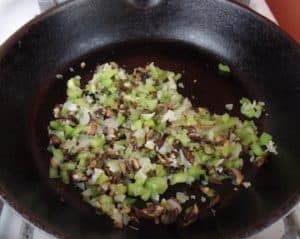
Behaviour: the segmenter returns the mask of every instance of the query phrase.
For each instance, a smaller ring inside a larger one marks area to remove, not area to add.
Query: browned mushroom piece
[[[168,210],[163,214],[161,216],[161,223],[164,224],[170,224],[175,223],[178,217],[179,213],[177,209],[173,209],[175,210]]]
[[[222,135],[219,135],[215,137],[214,142],[218,144],[223,143],[225,142],[226,138],[226,137]]]
[[[89,166],[89,167],[94,168],[97,166],[97,160],[94,159],[90,161]]]
[[[51,135],[50,136],[50,144],[55,145],[53,146],[57,146],[62,143],[61,142],[61,141],[57,135],[53,134]]]
[[[238,185],[239,185],[243,182],[244,178],[244,176],[241,172],[240,170],[233,168],[230,169],[231,174],[233,177],[233,184]]]
[[[121,183],[121,174],[119,173],[114,173],[112,176],[111,181],[113,184],[117,184]]]
[[[146,140],[150,140],[154,135],[154,131],[155,130],[151,129],[147,132],[146,136]]]
[[[219,194],[215,194],[217,195],[211,199],[209,205],[209,207],[213,207],[219,203],[221,198]]]
[[[138,159],[133,158],[132,160],[131,158],[131,163],[134,169],[137,170],[140,168],[140,165],[138,161],[136,160]]]
[[[199,142],[201,142],[203,140],[202,137],[201,137],[198,135],[191,133],[193,134],[189,134],[189,138],[194,141]]]
[[[164,143],[164,139],[162,138],[158,138],[160,139],[155,140],[155,143],[158,147],[159,149]]]
[[[144,218],[147,219],[152,219],[161,216],[162,212],[163,214],[164,208],[162,206],[155,204],[152,203],[147,206],[147,207],[140,209],[136,208],[134,209],[135,211],[136,216],[140,219]]]
[[[79,124],[79,121],[74,114],[74,112],[69,112],[67,116],[67,119],[72,122],[70,123],[74,126]]]
[[[186,209],[185,213],[184,214],[182,219],[181,226],[185,227],[193,223],[198,219],[199,213],[199,209],[197,205],[198,204],[192,204],[194,205]]]
[[[191,151],[187,148],[183,148],[183,153],[187,160],[191,163],[193,163],[195,160],[195,158]]]
[[[92,120],[86,130],[86,132],[88,135],[92,135],[92,136],[96,134],[97,128],[97,122],[94,120]]]
[[[265,163],[267,159],[266,155],[265,155],[258,157],[255,161],[255,165],[258,167],[260,167]]]

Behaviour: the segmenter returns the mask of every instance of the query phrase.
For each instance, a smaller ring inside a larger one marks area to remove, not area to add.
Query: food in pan
[[[265,103],[252,101],[247,98],[241,98],[241,112],[244,116],[243,120],[228,113],[218,115],[205,108],[193,108],[191,101],[178,92],[178,82],[181,78],[180,74],[160,69],[152,63],[143,68],[139,67],[129,74],[115,63],[107,63],[97,67],[92,79],[84,86],[79,75],[67,80],[67,99],[65,103],[55,106],[53,111],[54,119],[48,124],[50,143],[48,149],[52,155],[49,174],[51,178],[59,178],[66,184],[72,183],[80,189],[84,200],[97,209],[97,211],[110,216],[116,227],[139,223],[141,219],[152,219],[156,223],[168,224],[179,222],[184,227],[196,221],[200,212],[199,208],[204,204],[213,207],[220,199],[220,195],[211,185],[231,181],[234,188],[243,185],[248,188],[251,184],[245,181],[242,170],[246,160],[258,166],[262,165],[269,154],[277,153],[271,134],[260,132],[253,120],[262,117]],[[222,64],[218,69],[228,73],[231,68]],[[234,105],[226,104],[226,109],[230,112]],[[191,193],[196,189],[199,193]]]

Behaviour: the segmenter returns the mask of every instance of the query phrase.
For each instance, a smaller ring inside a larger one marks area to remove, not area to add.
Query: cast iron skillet
[[[190,0],[174,1],[79,0],[69,2],[38,17],[20,30],[4,44],[0,50],[0,191],[2,196],[25,217],[39,227],[61,238],[83,238],[87,239],[100,238],[174,238],[227,238],[248,236],[262,229],[286,213],[298,201],[300,193],[300,149],[299,144],[300,126],[300,47],[272,23],[248,10],[228,1],[223,0],[195,1]],[[183,93],[191,98],[195,104],[209,107],[216,112],[223,112],[225,103],[237,103],[239,98],[244,95],[265,101],[270,116],[262,120],[261,127],[271,133],[279,146],[279,156],[272,159],[260,171],[247,174],[253,181],[253,186],[247,190],[240,190],[237,194],[225,193],[225,200],[217,209],[216,217],[209,214],[187,229],[181,229],[175,226],[156,226],[150,223],[142,224],[139,231],[127,229],[121,231],[112,229],[107,218],[95,215],[93,210],[84,204],[73,188],[48,178],[49,155],[46,151],[47,139],[46,125],[51,116],[51,109],[55,104],[63,101],[66,79],[73,74],[67,71],[71,65],[85,80],[97,64],[112,60],[116,61],[130,69],[153,61],[163,67],[179,72],[184,71],[184,81],[186,86]],[[225,76],[219,75],[215,66],[220,60],[232,66],[232,74]],[[57,73],[63,73],[65,77],[61,80],[54,79]],[[83,71],[79,66],[81,61],[85,61],[88,65]],[[192,83],[194,79],[198,80],[197,84]]]

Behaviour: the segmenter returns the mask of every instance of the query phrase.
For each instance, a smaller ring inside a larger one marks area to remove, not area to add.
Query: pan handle
[[[149,8],[153,7],[161,2],[163,0],[127,0],[128,2],[138,8]]]

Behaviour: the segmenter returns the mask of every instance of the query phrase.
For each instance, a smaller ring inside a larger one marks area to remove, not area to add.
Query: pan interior
[[[252,86],[245,85],[238,74],[232,69],[230,73],[223,73],[218,70],[219,59],[203,50],[184,43],[164,41],[136,41],[110,45],[92,52],[74,61],[67,64],[44,81],[45,82],[36,97],[31,116],[30,139],[31,145],[34,155],[35,162],[43,179],[48,186],[57,194],[64,204],[68,204],[72,207],[85,213],[94,214],[93,210],[82,200],[79,192],[71,186],[67,186],[58,180],[52,180],[48,179],[48,171],[50,156],[46,149],[48,144],[47,126],[52,117],[52,110],[56,104],[65,102],[66,82],[71,76],[80,75],[85,83],[90,80],[97,65],[102,63],[114,61],[130,72],[136,67],[143,66],[152,62],[159,67],[182,74],[182,81],[185,88],[178,88],[182,94],[190,99],[194,107],[205,107],[214,112],[221,114],[226,112],[225,104],[234,104],[234,109],[229,113],[240,116],[239,111],[239,101],[241,97],[246,96],[252,98],[260,97]],[[220,205],[225,205],[229,203],[234,194],[232,185],[228,184],[216,187],[222,194],[223,203]],[[254,174],[256,170],[250,164],[246,164],[244,173],[249,177]],[[206,218],[210,212],[207,208],[203,210],[202,218]],[[64,79],[57,79],[56,74],[62,74]],[[82,61],[86,66],[82,68]],[[174,188],[174,190],[179,190],[179,188]]]

